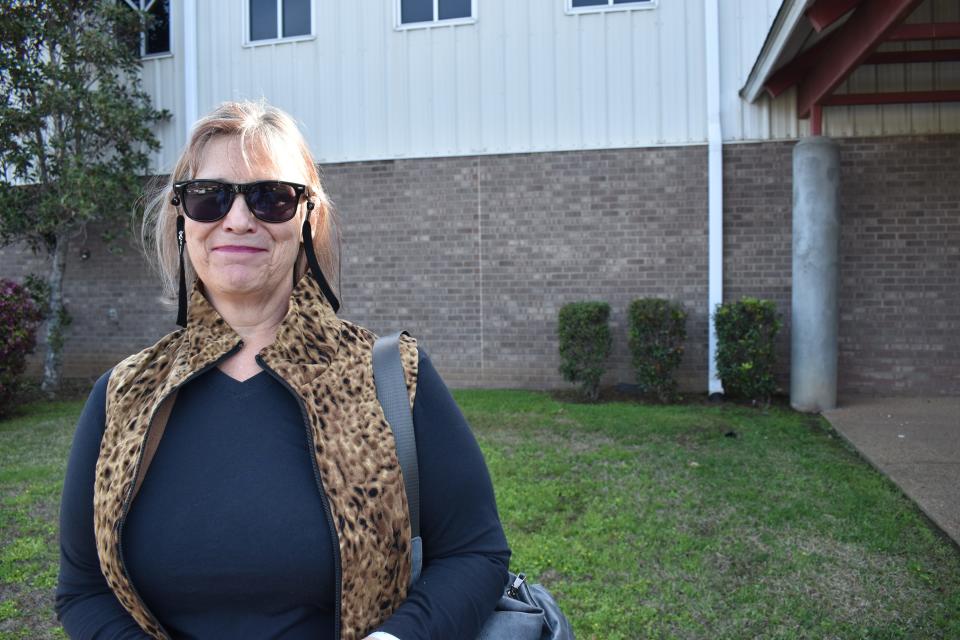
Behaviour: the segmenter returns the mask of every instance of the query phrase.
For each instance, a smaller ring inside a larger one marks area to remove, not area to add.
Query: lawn
[[[623,402],[595,405],[561,402],[542,392],[469,390],[454,393],[482,445],[495,483],[499,509],[514,553],[512,569],[526,572],[553,590],[581,639],[692,638],[960,638],[960,552],[929,525],[916,507],[845,445],[825,420],[774,406],[765,411],[732,405],[659,407]],[[0,638],[62,638],[51,607],[57,569],[57,512],[64,467],[80,402],[31,405],[23,415],[0,424]]]

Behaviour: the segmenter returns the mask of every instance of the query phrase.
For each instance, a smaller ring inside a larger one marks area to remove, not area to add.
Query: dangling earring
[[[307,201],[307,211],[302,227],[302,234],[303,242],[309,267],[315,279],[318,283],[324,295],[335,312],[339,311],[340,305],[339,300],[337,299],[324,276],[316,257],[312,239],[312,230],[309,220],[309,216],[314,207],[313,201]]]

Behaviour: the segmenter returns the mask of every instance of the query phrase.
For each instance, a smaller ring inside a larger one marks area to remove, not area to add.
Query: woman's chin
[[[252,273],[242,269],[232,268],[223,273],[218,274],[208,282],[204,282],[206,288],[222,295],[259,297],[271,293],[276,287],[278,283],[271,283],[260,273]]]

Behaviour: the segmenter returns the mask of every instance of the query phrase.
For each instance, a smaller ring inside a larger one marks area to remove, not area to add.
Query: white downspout
[[[183,62],[184,76],[184,120],[182,124],[185,136],[183,145],[188,141],[192,128],[198,117],[198,85],[197,27],[196,23],[197,9],[196,0],[183,0],[184,30],[184,58]]]
[[[716,306],[723,301],[723,221],[722,134],[720,104],[719,0],[704,0],[705,12],[705,40],[708,135],[708,214],[709,218],[708,235],[708,394],[723,393],[722,385],[717,375],[716,364],[717,337],[713,317]]]

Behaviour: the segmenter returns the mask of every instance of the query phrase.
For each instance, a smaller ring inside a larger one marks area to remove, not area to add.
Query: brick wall
[[[71,241],[64,277],[64,303],[73,320],[67,332],[64,360],[64,377],[83,378],[97,377],[124,357],[151,344],[164,334],[175,329],[176,309],[164,306],[159,299],[159,281],[150,271],[131,234],[122,238],[112,249],[102,241],[98,228],[89,228],[88,233]],[[47,276],[48,265],[44,255],[35,255],[23,247],[6,247],[0,250],[0,276],[18,280],[28,273]],[[42,373],[39,347],[29,370],[36,375]],[[85,251],[90,255],[85,259],[81,256]]]
[[[706,161],[702,147],[488,156],[439,160],[393,161],[324,167],[328,187],[342,211],[345,230],[344,317],[355,318],[378,333],[407,327],[437,360],[447,381],[458,386],[557,386],[560,382],[555,320],[563,303],[596,298],[611,303],[614,350],[608,382],[629,381],[625,312],[630,300],[640,296],[663,296],[682,301],[691,310],[689,355],[680,375],[695,379],[705,352],[706,224],[701,218],[706,194]]]
[[[840,371],[844,378],[844,388],[879,393],[927,393],[960,395],[960,136],[920,137],[903,140],[851,140],[841,148],[843,163],[841,199],[843,214],[841,240]]]
[[[701,392],[706,386],[707,294],[707,168],[705,147],[690,146],[325,164],[322,174],[343,222],[342,316],[380,333],[404,328],[420,339],[450,386],[563,387],[557,370],[556,316],[564,302],[601,299],[611,303],[614,349],[605,383],[631,382],[624,313],[633,297],[663,296],[683,303],[689,313],[687,351],[679,373],[682,388]],[[960,369],[956,357],[960,343],[960,168],[960,136],[841,140],[842,188],[840,393],[960,393]],[[731,301],[745,295],[774,299],[786,324],[778,340],[778,384],[788,390],[791,265],[791,142],[728,145],[724,151],[725,240],[724,298]],[[76,319],[67,348],[67,376],[92,376],[173,328],[174,311],[156,302],[157,286],[131,245],[122,256],[111,256],[93,232],[74,243],[67,266],[67,300]],[[0,249],[0,276],[20,277],[41,264],[21,249]],[[91,250],[89,260],[78,258],[83,247]]]
[[[960,394],[960,153],[960,136],[916,136],[912,137],[839,139],[841,163],[841,217],[839,311],[839,394]],[[784,326],[777,352],[783,366],[777,379],[789,381],[791,273],[792,142],[727,146],[724,155],[725,203],[725,300],[759,293],[775,301],[784,314]]]

